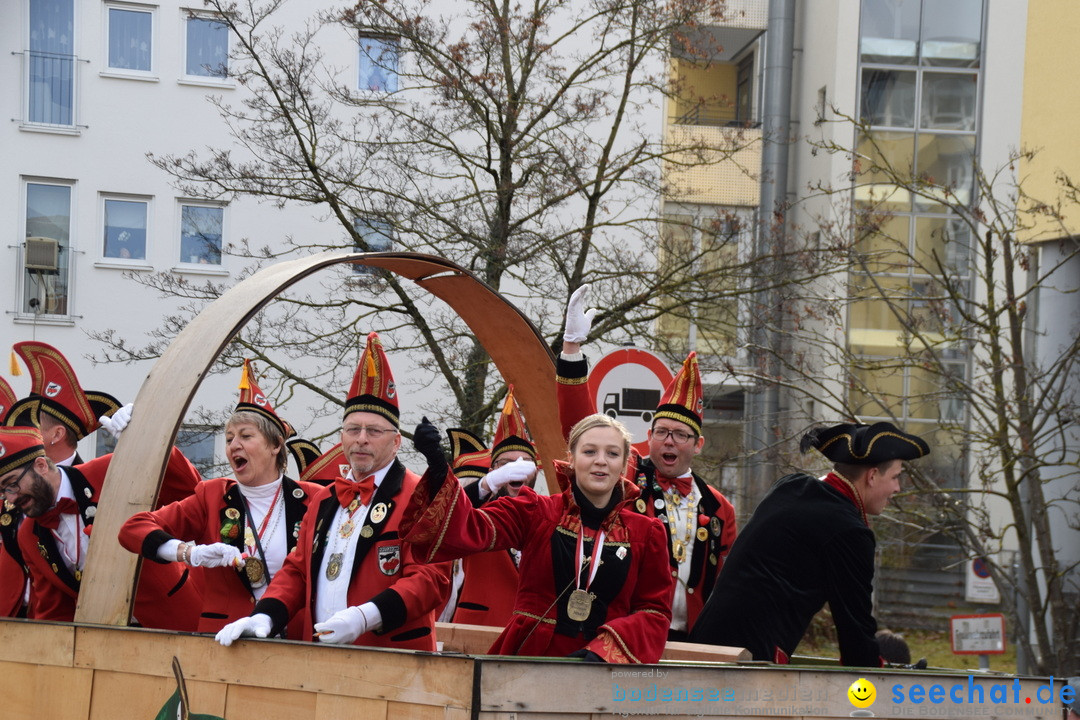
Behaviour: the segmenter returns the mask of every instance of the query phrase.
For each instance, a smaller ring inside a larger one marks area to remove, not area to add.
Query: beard
[[[45,477],[32,469],[29,473],[29,486],[26,492],[20,494],[16,500],[16,506],[22,511],[25,516],[32,518],[41,516],[55,504],[57,494],[48,483]],[[27,505],[26,500],[30,501]]]

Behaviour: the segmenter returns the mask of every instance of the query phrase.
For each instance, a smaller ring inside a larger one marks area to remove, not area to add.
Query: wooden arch
[[[547,462],[566,453],[557,411],[554,356],[535,326],[515,307],[470,272],[445,259],[416,253],[346,253],[334,251],[279,263],[263,269],[236,285],[207,307],[177,336],[152,368],[134,403],[140,408],[119,441],[103,487],[75,617],[75,622],[126,626],[130,613],[138,557],[122,548],[116,540],[121,524],[133,514],[150,509],[157,497],[169,450],[196,390],[223,349],[237,332],[276,295],[305,277],[331,265],[350,263],[382,268],[409,279],[452,307],[480,341],[505,379],[515,385],[515,395],[528,420],[541,457]],[[546,475],[550,486],[555,481],[549,465]]]

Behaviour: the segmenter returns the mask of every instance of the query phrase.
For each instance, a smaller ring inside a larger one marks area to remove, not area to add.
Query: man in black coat
[[[880,514],[893,494],[899,491],[904,462],[930,454],[928,443],[884,421],[872,425],[844,424],[809,432],[800,442],[803,453],[813,447],[834,463],[833,470],[820,480],[802,472],[781,478],[762,501],[736,541],[689,639],[696,642],[748,648],[755,659],[787,663],[815,614],[828,602],[837,628],[842,664],[854,666],[881,666],[871,602],[875,541],[866,516]]]

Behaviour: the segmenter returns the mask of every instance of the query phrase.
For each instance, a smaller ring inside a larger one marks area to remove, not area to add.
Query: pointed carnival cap
[[[40,411],[57,419],[72,431],[76,438],[80,440],[100,427],[99,416],[112,416],[122,405],[114,397],[101,391],[83,391],[70,364],[58,350],[47,344],[35,341],[17,342],[12,348],[26,363],[31,379],[31,393],[40,397]]]
[[[31,427],[0,427],[0,476],[10,472],[37,458],[46,455],[43,440],[39,430]]]
[[[298,480],[316,483],[324,486],[333,482],[339,477],[345,477],[350,469],[339,442],[323,454],[312,441],[297,438],[287,442],[287,446],[297,465],[299,475]]]
[[[399,409],[396,388],[378,333],[372,332],[367,336],[367,345],[361,357],[351,385],[344,412],[344,417],[357,411],[374,413],[385,417],[395,428],[399,428]]]
[[[922,438],[904,432],[890,422],[879,422],[871,425],[844,423],[825,428],[815,428],[806,433],[800,441],[800,450],[805,453],[811,449],[816,449],[831,462],[854,465],[874,465],[891,460],[913,460],[930,454],[930,447]]]
[[[459,479],[470,478],[482,478],[490,470],[491,455],[481,439],[469,431],[459,428],[451,428],[446,431],[450,442],[452,471]]]
[[[702,384],[696,352],[690,352],[679,371],[665,390],[653,418],[667,418],[686,423],[699,437],[702,433],[703,407],[703,397]]]
[[[296,434],[293,428],[289,424],[279,417],[266,396],[255,382],[255,374],[252,369],[250,360],[245,358],[239,388],[239,400],[233,412],[247,411],[261,415],[269,420],[281,431],[283,438],[288,438]]]
[[[532,459],[536,460],[536,452],[521,412],[514,398],[513,385],[509,385],[507,394],[492,441],[491,458],[495,458],[502,453],[510,451],[522,451],[527,453]]]
[[[0,377],[0,423],[4,422],[9,412],[17,401],[17,397],[7,381]]]

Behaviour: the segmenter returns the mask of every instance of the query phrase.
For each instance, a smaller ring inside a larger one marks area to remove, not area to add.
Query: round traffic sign
[[[642,455],[648,455],[647,434],[651,427],[654,414],[664,390],[673,378],[673,374],[661,358],[650,352],[636,348],[620,348],[603,356],[590,372],[588,386],[597,410],[623,422],[633,436],[635,449]]]

